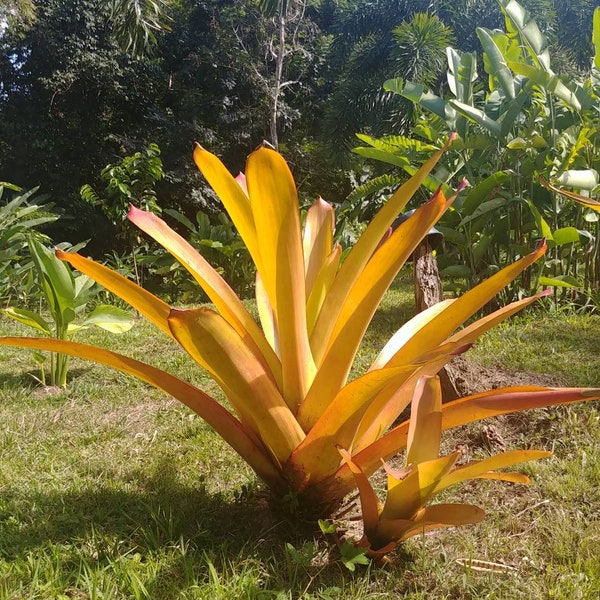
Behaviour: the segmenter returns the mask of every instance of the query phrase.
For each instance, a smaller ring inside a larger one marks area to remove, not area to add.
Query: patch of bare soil
[[[448,384],[444,385],[444,397],[445,401],[490,390],[515,386],[534,386],[557,387],[565,386],[565,381],[556,375],[486,367],[480,365],[463,356],[459,356],[446,367],[447,375],[453,385],[453,389],[448,388]],[[482,422],[454,430],[452,436],[459,447],[465,446],[466,452],[475,447],[482,447],[492,452],[502,452],[535,431],[539,434],[546,428],[544,422],[547,416],[543,408],[536,411],[526,411],[522,413],[515,413],[488,419]]]
[[[33,395],[36,398],[42,398],[55,396],[59,394],[64,391],[64,388],[57,386],[43,386],[35,389],[34,388]]]
[[[560,387],[566,384],[559,376],[523,371],[515,371],[484,367],[463,356],[458,356],[445,368],[452,379],[459,397],[499,388],[512,386],[533,385],[552,387]]]

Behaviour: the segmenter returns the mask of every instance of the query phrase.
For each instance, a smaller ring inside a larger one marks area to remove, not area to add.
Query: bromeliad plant
[[[545,253],[544,244],[457,299],[442,301],[404,324],[385,346],[367,371],[349,382],[349,373],[363,336],[385,292],[408,257],[452,202],[440,190],[389,236],[388,229],[438,161],[446,147],[436,152],[384,205],[342,262],[341,247],[334,242],[334,216],[332,207],[319,198],[308,211],[302,228],[295,184],[287,164],[277,152],[262,146],[248,157],[245,176],[234,178],[216,156],[198,146],[194,153],[195,162],[222,201],[257,267],[256,298],[261,328],[219,274],[191,246],[156,215],[131,207],[128,219],[162,245],[184,265],[210,298],[214,306],[187,309],[173,308],[144,289],[107,268],[77,254],[58,252],[58,256],[124,299],[183,347],[219,384],[233,408],[231,412],[201,390],[157,368],[99,348],[66,341],[2,337],[0,343],[60,351],[103,363],[135,376],[173,395],[202,416],[279,496],[294,494],[321,516],[329,515],[358,484],[363,493],[366,479],[385,461],[409,445],[408,472],[401,489],[408,494],[405,505],[397,501],[398,494],[392,489],[381,519],[411,521],[412,531],[428,529],[431,521],[444,524],[474,521],[472,510],[453,509],[444,517],[442,508],[421,510],[454,465],[450,458],[439,469],[434,455],[438,447],[425,428],[445,429],[482,418],[532,407],[600,398],[600,390],[521,387],[495,391],[427,409],[433,416],[423,413],[431,378],[456,355],[467,349],[479,335],[543,295],[522,299],[459,329],[503,287]],[[380,527],[371,503],[366,532],[374,552],[406,537],[406,527]],[[481,473],[538,456],[508,453],[497,462],[483,463]],[[394,427],[397,417],[413,402],[413,419]]]
[[[404,469],[396,471],[384,463],[388,484],[387,499],[382,507],[363,470],[346,450],[340,449],[340,453],[354,477],[359,491],[364,527],[364,534],[358,545],[365,547],[368,555],[378,558],[388,553],[401,541],[430,530],[451,526],[476,523],[484,519],[484,513],[479,507],[465,504],[436,504],[425,506],[435,495],[449,487],[471,479],[493,479],[519,483],[530,483],[526,475],[514,472],[496,472],[497,470],[531,460],[550,456],[551,452],[535,450],[520,450],[504,452],[484,459],[456,465],[462,453],[458,451],[440,457],[441,430],[458,422],[464,423],[481,418],[481,410],[491,403],[498,407],[520,409],[519,402],[529,393],[524,390],[503,390],[499,393],[484,393],[443,406],[439,378],[423,377],[418,382],[413,395],[410,418],[398,427],[406,433],[406,453]]]

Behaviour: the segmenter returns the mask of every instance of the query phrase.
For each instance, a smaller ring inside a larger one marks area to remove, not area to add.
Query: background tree
[[[168,0],[108,0],[110,8],[110,19],[113,32],[120,46],[125,52],[138,57],[143,55],[153,46],[157,43],[156,33],[162,30],[169,30],[167,23]]]
[[[7,30],[0,41],[0,79],[2,83],[0,98],[0,161],[3,173],[10,174],[16,182],[32,182],[51,194],[57,206],[65,212],[78,214],[77,222],[62,220],[66,236],[88,236],[94,227],[94,215],[80,203],[76,189],[91,178],[100,165],[105,166],[108,157],[117,153],[131,135],[143,130],[145,117],[159,89],[148,62],[131,60],[117,50],[101,0],[75,0],[71,2],[56,0],[41,0],[36,3],[36,21],[27,25],[17,24]]]
[[[2,22],[4,28],[8,25],[32,23],[35,18],[36,13],[34,0],[0,0],[0,22]]]
[[[269,132],[269,140],[276,149],[279,145],[278,122],[281,111],[281,104],[286,88],[299,84],[303,73],[314,56],[312,50],[317,33],[315,24],[306,18],[307,0],[258,0],[258,6],[263,17],[267,18],[267,25],[264,29],[265,59],[265,68],[261,69],[250,60],[251,64],[269,99],[269,112],[268,116]],[[246,53],[245,41],[240,37],[240,44]]]
[[[446,27],[458,33],[453,44],[462,50],[464,30],[474,31],[476,23],[462,24],[472,18],[489,27],[503,26],[496,0],[474,0],[430,2],[401,0],[290,0],[273,5],[287,9],[284,52],[280,54],[279,21],[262,11],[258,0],[37,0],[4,0],[0,6],[5,28],[0,36],[0,179],[11,180],[27,188],[39,185],[64,213],[77,214],[77,221],[59,220],[60,237],[75,243],[102,230],[102,215],[80,200],[78,190],[84,182],[98,186],[102,169],[156,142],[161,149],[166,177],[156,187],[160,203],[193,215],[201,206],[215,213],[218,205],[188,158],[195,140],[217,152],[232,169],[242,169],[246,154],[264,139],[276,141],[296,172],[302,197],[307,200],[324,191],[332,202],[341,201],[352,188],[348,171],[332,164],[334,157],[347,157],[356,132],[398,133],[410,125],[410,108],[382,92],[381,83],[394,74],[414,79],[434,77],[436,59],[423,59],[431,46],[437,52],[445,45]],[[565,38],[582,30],[581,39],[588,38],[592,22],[587,16],[592,0],[583,0],[570,8],[559,0],[528,0],[527,5],[544,5],[544,31],[558,42],[556,15],[564,15]],[[137,21],[141,28],[137,40],[150,43],[151,51],[141,55],[133,33],[119,34]],[[430,10],[429,28],[418,24],[414,13]],[[92,250],[102,252],[107,236],[101,234]],[[443,86],[445,78],[441,68],[431,86]],[[38,18],[23,20],[15,17],[35,14]],[[292,23],[294,14],[303,17]]]
[[[410,2],[406,0],[387,0],[379,1],[364,0],[356,2],[340,4],[335,12],[331,29],[334,35],[327,64],[333,74],[328,103],[324,117],[324,137],[332,151],[340,158],[349,151],[355,132],[367,130],[379,134],[385,126],[386,114],[393,99],[382,91],[381,83],[385,78],[384,73],[394,72],[393,55],[394,44],[392,29],[420,8],[425,9],[425,2]]]

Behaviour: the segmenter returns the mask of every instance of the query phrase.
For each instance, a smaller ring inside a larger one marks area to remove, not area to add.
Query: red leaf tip
[[[460,182],[458,187],[457,189],[457,193],[459,193],[465,188],[470,186],[470,184],[466,178],[463,178]]]
[[[135,218],[136,213],[140,212],[140,210],[136,208],[133,204],[130,204],[129,207],[127,214],[127,218],[131,220],[134,216]]]

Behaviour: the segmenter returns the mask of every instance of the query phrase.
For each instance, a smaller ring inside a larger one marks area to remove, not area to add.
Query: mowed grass
[[[600,598],[600,406],[593,404],[529,412],[526,416],[498,421],[508,447],[552,448],[554,457],[523,467],[533,480],[530,487],[482,480],[448,492],[443,500],[481,505],[489,515],[482,524],[427,535],[404,544],[383,568],[372,565],[350,572],[319,536],[299,523],[269,510],[267,496],[249,468],[198,418],[182,405],[144,384],[100,366],[73,359],[68,389],[46,393],[30,374],[37,374],[30,351],[0,347],[0,599],[350,599],[403,598],[426,599]],[[567,385],[600,385],[600,319],[596,317],[550,316],[533,312],[486,336],[470,354],[484,365],[560,375]],[[153,363],[197,384],[210,393],[219,394],[213,383],[161,333],[141,319],[133,330],[121,336],[89,331],[79,338]],[[412,312],[411,284],[400,282],[386,297],[357,362],[357,372],[366,367],[392,333]],[[444,446],[467,445],[470,456],[482,456],[489,451],[480,438],[481,425],[449,433]],[[474,559],[502,563],[515,570],[494,572],[470,570],[458,562]],[[2,319],[1,334],[27,334],[24,328]]]

